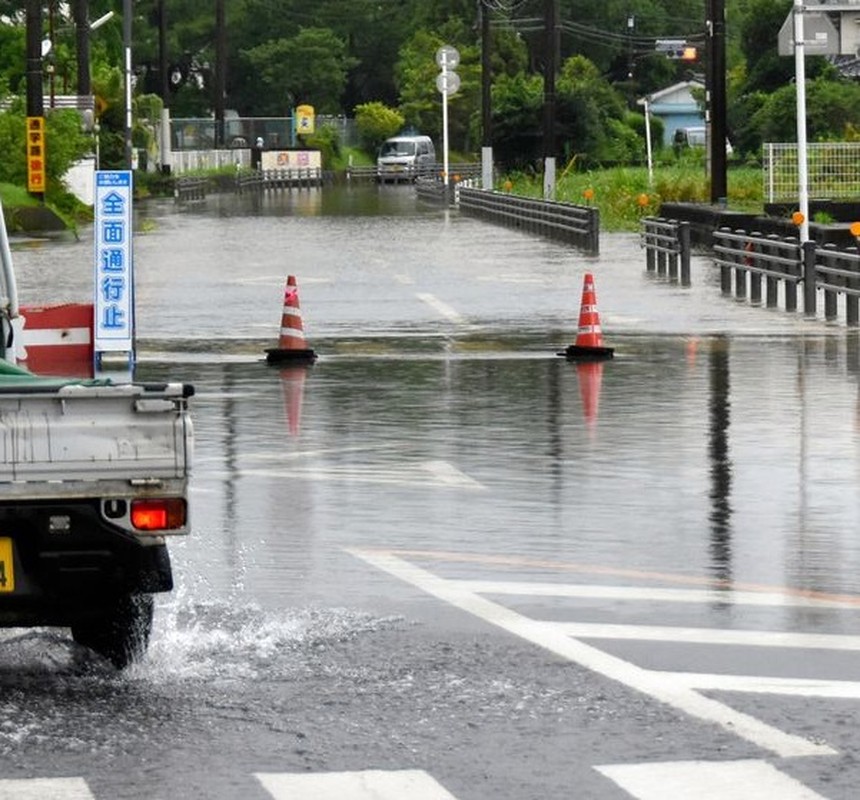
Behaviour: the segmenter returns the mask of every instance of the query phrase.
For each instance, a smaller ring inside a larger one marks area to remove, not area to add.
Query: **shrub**
[[[398,133],[404,125],[405,119],[399,112],[379,102],[373,101],[356,106],[354,111],[357,130],[363,148],[370,152],[375,152],[386,139]]]

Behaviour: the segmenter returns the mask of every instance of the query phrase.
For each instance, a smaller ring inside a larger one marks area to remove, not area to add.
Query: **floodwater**
[[[659,574],[843,594],[860,593],[860,508],[856,488],[860,470],[860,338],[843,326],[722,298],[718,278],[705,253],[694,257],[691,288],[648,274],[636,234],[602,234],[600,257],[419,203],[409,187],[357,186],[243,197],[218,196],[192,206],[152,200],[136,208],[138,377],[194,383],[195,463],[192,484],[193,534],[171,548],[178,589],[160,601],[152,650],[146,662],[106,690],[113,710],[145,687],[199,679],[254,683],[295,678],[322,641],[334,650],[347,637],[400,624],[436,600],[419,601],[351,555],[353,548],[378,548],[574,564],[586,568]],[[85,230],[81,242],[18,246],[14,251],[22,304],[89,300],[92,240]],[[286,275],[297,277],[305,334],[320,359],[311,369],[277,369],[263,363],[264,349],[276,344]],[[575,339],[583,275],[593,272],[605,342],[617,352],[610,362],[577,366],[556,355]],[[39,670],[72,669],[58,640],[26,634],[20,655],[0,665],[0,681],[36,658]],[[196,683],[157,700],[218,706],[210,687]],[[121,742],[99,739],[107,752],[124,751],[136,735],[108,723]],[[14,753],[17,745],[0,728],[0,752]],[[91,679],[65,676],[85,695]],[[248,700],[248,709],[265,716],[265,702]],[[71,722],[59,724],[71,754]],[[821,630],[840,625],[839,616],[821,621]],[[459,797],[508,796],[460,791]],[[9,716],[23,716],[26,698]],[[134,722],[151,733],[152,719]],[[777,625],[792,625],[775,612]]]

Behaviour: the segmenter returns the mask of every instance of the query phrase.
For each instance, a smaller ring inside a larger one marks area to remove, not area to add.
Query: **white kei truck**
[[[180,383],[149,383],[38,376],[15,365],[15,336],[19,336],[17,291],[6,229],[0,205],[0,321],[3,335],[0,344],[0,628],[57,626],[70,629],[73,641],[94,651],[122,670],[146,652],[153,621],[153,594],[173,589],[172,570],[166,542],[170,537],[189,533],[187,492],[193,437],[188,402],[194,387]]]

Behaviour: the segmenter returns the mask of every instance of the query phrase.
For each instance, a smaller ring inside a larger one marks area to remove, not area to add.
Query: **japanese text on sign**
[[[28,191],[34,193],[44,193],[46,186],[45,159],[45,122],[44,117],[27,117],[26,121],[27,175]]]
[[[128,171],[97,171],[96,176],[95,209],[95,303],[95,352],[131,352],[134,324],[132,238],[132,173]]]

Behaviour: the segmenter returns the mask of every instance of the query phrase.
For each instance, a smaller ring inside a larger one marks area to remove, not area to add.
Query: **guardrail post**
[[[816,257],[816,245],[814,241],[805,241],[802,246],[802,263],[804,287],[804,312],[806,317],[815,317],[817,312],[816,283],[815,265]]]
[[[726,296],[731,295],[732,275],[732,268],[726,263],[728,259],[722,258],[720,266],[720,279],[721,293]],[[729,228],[723,228],[722,231],[728,232]]]
[[[736,264],[735,271],[735,295],[737,299],[742,300],[746,298],[746,283],[747,269],[744,261],[745,257],[742,253],[746,251],[742,248],[734,253],[734,259]],[[739,235],[746,234],[741,229],[734,232]]]
[[[785,299],[786,311],[797,312],[797,278],[802,276],[803,264],[803,253],[799,251],[800,256],[797,264],[795,268],[794,280],[786,279],[785,284]],[[787,237],[786,241],[792,242],[797,241]]]
[[[680,246],[677,234],[678,230],[678,221],[670,221],[671,234],[674,234],[674,240],[671,245],[668,255],[668,276],[670,280],[678,280],[678,253]]]
[[[643,219],[644,229],[644,233],[643,238],[646,255],[646,270],[649,272],[654,272],[656,268],[655,257],[655,252],[652,239],[654,234],[653,228],[651,227],[653,220],[649,218]]]
[[[851,327],[857,327],[860,321],[860,297],[852,292],[860,291],[860,273],[855,277],[851,277],[846,280],[846,285],[848,290],[846,293],[846,324]],[[857,248],[852,247],[847,250],[855,256],[859,253]],[[852,262],[857,266],[856,260]]]
[[[762,295],[762,274],[756,270],[760,266],[757,251],[756,243],[751,239],[745,247],[749,254],[746,259],[750,267],[749,273],[750,303],[757,305],[761,305]],[[752,236],[760,239],[762,234],[758,232],[753,232]]]
[[[766,305],[769,309],[778,307],[778,298],[779,282],[777,278],[768,274],[765,281],[766,287]],[[762,251],[764,255],[778,255],[779,251],[776,246],[763,246]],[[766,238],[772,242],[778,240],[777,236],[772,234]]]
[[[680,253],[681,261],[680,265],[681,279],[682,286],[691,286],[691,280],[690,268],[691,264],[691,242],[690,223],[685,221],[679,224],[678,235],[680,246]]]

